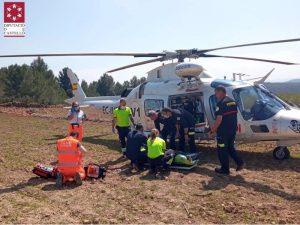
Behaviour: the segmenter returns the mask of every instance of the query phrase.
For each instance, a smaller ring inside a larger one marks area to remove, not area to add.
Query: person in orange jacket
[[[79,135],[77,139],[81,142],[82,142],[83,134],[83,121],[87,119],[86,114],[81,110],[78,102],[74,102],[73,101],[72,106],[68,113],[67,118],[69,121],[68,133],[70,134],[73,131],[75,131],[79,133]]]
[[[75,131],[72,131],[67,138],[60,139],[57,141],[58,161],[57,170],[58,172],[56,181],[56,185],[59,189],[62,185],[68,181],[75,181],[77,185],[81,185],[83,180],[86,176],[82,161],[83,154],[87,151],[77,139],[79,134]]]

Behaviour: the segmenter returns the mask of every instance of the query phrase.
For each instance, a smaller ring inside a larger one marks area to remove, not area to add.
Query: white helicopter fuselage
[[[154,123],[146,114],[151,110],[159,110],[165,107],[177,108],[182,107],[188,110],[194,115],[196,123],[196,136],[200,141],[205,140],[209,140],[207,133],[209,129],[213,124],[215,120],[215,112],[216,100],[214,96],[214,88],[219,85],[225,86],[228,95],[237,101],[238,105],[238,119],[237,136],[236,141],[244,143],[251,143],[261,141],[276,141],[278,146],[289,146],[300,143],[300,110],[292,107],[269,92],[262,86],[255,82],[224,80],[219,80],[212,77],[202,70],[200,76],[178,77],[175,73],[177,63],[171,63],[156,68],[148,72],[148,77],[146,82],[131,90],[127,96],[86,97],[78,83],[78,79],[69,69],[68,74],[72,84],[74,96],[72,99],[65,100],[69,103],[76,100],[82,105],[87,105],[95,107],[99,109],[105,114],[112,114],[113,110],[118,106],[120,97],[126,98],[128,107],[131,107],[135,123],[142,123],[146,131],[150,131],[154,127]]]

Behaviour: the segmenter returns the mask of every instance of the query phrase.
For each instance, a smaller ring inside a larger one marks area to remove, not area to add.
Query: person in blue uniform
[[[135,128],[135,130],[129,132],[128,137],[127,135],[126,155],[129,160],[131,160],[131,165],[138,171],[143,169],[144,165],[147,161],[147,153],[146,149],[147,143],[147,137],[144,133],[143,127],[141,124],[137,124]]]
[[[216,134],[217,141],[217,145],[218,157],[222,167],[214,169],[216,173],[225,174],[230,174],[229,163],[229,156],[234,160],[237,166],[236,171],[242,170],[244,166],[244,162],[238,154],[235,148],[234,144],[236,135],[237,123],[237,111],[238,113],[236,102],[231,98],[226,95],[226,90],[224,86],[219,86],[215,88],[215,95],[218,100],[215,113],[216,119],[215,123],[211,129],[210,134],[211,137]]]
[[[176,137],[180,138],[179,139],[179,149],[180,151],[184,151],[185,147],[185,143],[188,142],[190,152],[194,152],[196,151],[195,138],[195,121],[193,115],[184,109],[172,109],[167,107],[163,109],[161,113],[164,118],[168,120],[168,126],[173,128],[173,129],[176,133]]]
[[[176,137],[176,127],[168,118],[164,118],[161,113],[160,110],[154,111],[155,110],[150,110],[148,113],[148,117],[152,120],[154,121],[155,128],[159,131],[160,135],[161,138],[168,142],[168,148],[173,149],[175,150],[176,148],[175,135]],[[161,125],[163,125],[163,126],[161,130]]]

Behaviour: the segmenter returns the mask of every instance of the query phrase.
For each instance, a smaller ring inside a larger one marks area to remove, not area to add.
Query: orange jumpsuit
[[[58,140],[57,142],[58,160],[58,164],[57,168],[59,173],[63,174],[63,183],[64,183],[69,180],[74,180],[75,176],[76,173],[80,173],[81,179],[85,179],[85,171],[82,164],[82,154],[79,148],[79,141],[76,139],[72,137],[66,137],[66,138]]]

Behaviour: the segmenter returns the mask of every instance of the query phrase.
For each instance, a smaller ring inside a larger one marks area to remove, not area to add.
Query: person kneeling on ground
[[[82,164],[82,157],[86,150],[80,143],[77,139],[79,134],[75,131],[72,131],[67,138],[61,139],[57,141],[58,161],[57,169],[58,171],[56,182],[56,187],[62,187],[62,185],[68,181],[75,181],[77,185],[81,185],[82,181],[85,177],[85,172],[84,168]]]
[[[144,165],[147,161],[146,147],[147,143],[147,138],[145,134],[143,132],[143,127],[141,124],[137,124],[134,131],[129,132],[129,133],[127,137],[126,154],[127,158],[131,160],[131,164],[136,170],[140,170],[143,169]]]
[[[147,141],[147,146],[148,150],[147,155],[149,159],[150,166],[151,172],[152,173],[156,174],[157,172],[157,168],[162,165],[163,161],[164,153],[166,149],[166,142],[162,139],[159,136],[159,131],[156,129],[152,129],[151,132],[149,139]]]

